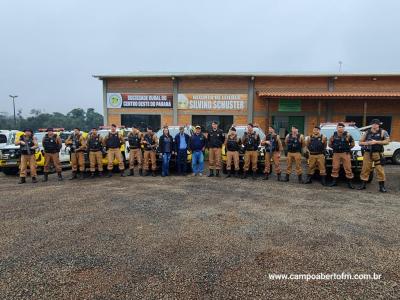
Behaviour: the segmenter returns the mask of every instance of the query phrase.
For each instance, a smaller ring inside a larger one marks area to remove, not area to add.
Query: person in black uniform
[[[216,176],[219,177],[221,168],[221,154],[222,146],[225,140],[224,138],[224,134],[222,130],[218,128],[218,124],[215,120],[212,124],[212,128],[208,131],[207,140],[207,146],[209,150],[209,173],[208,177],[214,177],[214,168],[216,171]]]

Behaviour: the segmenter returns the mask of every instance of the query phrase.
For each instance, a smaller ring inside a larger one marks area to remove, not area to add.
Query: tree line
[[[22,114],[22,110],[19,110],[16,116],[16,125],[15,127],[13,115],[3,114],[0,113],[0,129],[17,129],[22,130],[25,128],[30,128],[35,131],[41,128],[46,128],[50,127],[59,128],[64,128],[67,130],[71,130],[75,127],[79,127],[82,131],[88,131],[94,127],[98,127],[104,124],[104,120],[102,115],[98,113],[92,108],[88,108],[86,111],[81,108],[76,108],[65,114],[59,112],[45,113],[39,110],[31,109],[29,116],[25,117]]]

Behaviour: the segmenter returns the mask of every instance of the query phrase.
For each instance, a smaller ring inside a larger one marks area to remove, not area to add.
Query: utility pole
[[[339,73],[341,73],[342,69],[343,62],[341,61],[337,62],[339,63]]]
[[[15,128],[13,129],[16,129],[17,125],[16,118],[15,103],[15,98],[19,97],[16,95],[9,95],[10,98],[12,98],[13,103],[14,119],[14,124]]]

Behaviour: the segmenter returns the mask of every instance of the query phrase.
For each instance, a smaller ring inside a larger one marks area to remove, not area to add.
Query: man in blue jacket
[[[205,149],[206,145],[206,140],[205,136],[201,133],[201,128],[198,124],[195,128],[195,132],[190,138],[189,145],[190,149],[192,152],[192,162],[193,176],[197,175],[201,176],[203,175],[204,167],[204,155],[203,153]]]
[[[179,133],[175,136],[175,151],[177,155],[176,159],[178,175],[186,176],[187,153],[189,146],[189,142],[190,136],[184,132],[184,127],[180,125],[179,129]]]

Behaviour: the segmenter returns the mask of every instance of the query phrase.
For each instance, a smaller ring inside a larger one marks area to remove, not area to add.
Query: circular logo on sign
[[[108,106],[112,108],[121,108],[122,104],[122,98],[121,94],[115,93],[113,94],[109,94],[108,99]]]

